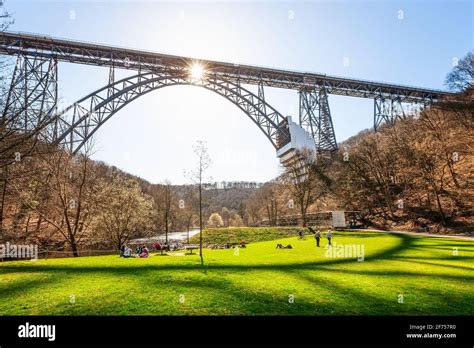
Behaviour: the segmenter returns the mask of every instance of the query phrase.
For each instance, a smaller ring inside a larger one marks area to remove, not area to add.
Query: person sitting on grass
[[[240,242],[240,247],[242,248],[246,248],[246,246],[247,242],[243,240]]]
[[[137,246],[135,252],[136,256],[139,256],[142,252],[142,246]]]
[[[277,244],[276,248],[279,249],[292,249],[292,248],[291,244],[289,244],[286,246],[283,245],[279,243],[280,244]]]
[[[127,258],[131,257],[132,253],[131,247],[130,249],[128,246],[125,246],[124,249],[122,256],[122,257]]]
[[[305,239],[305,237],[303,231],[304,230],[300,230],[298,233],[298,239]]]
[[[147,258],[149,255],[149,251],[147,247],[145,246],[144,245],[141,249],[141,253],[139,255],[140,258]]]
[[[153,243],[155,244],[153,245],[157,251],[159,251],[163,248],[162,247],[160,242],[155,242],[157,243]]]
[[[124,257],[125,247],[126,249],[125,245],[122,245],[120,248],[120,257]]]

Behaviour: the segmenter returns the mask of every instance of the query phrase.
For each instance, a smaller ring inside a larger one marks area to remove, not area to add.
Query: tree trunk
[[[168,244],[168,215],[166,212],[165,217],[165,244]]]
[[[304,200],[304,196],[303,198],[300,198],[299,203],[300,207],[300,211],[302,220],[302,227],[306,227],[306,208]]]
[[[5,165],[4,170],[4,178],[2,178],[2,183],[3,181],[2,188],[1,198],[0,207],[0,235],[3,234],[3,228],[4,212],[4,208],[6,196],[6,192],[8,180],[8,175],[7,168]]]
[[[202,184],[200,180],[199,185],[199,215],[200,233],[199,243],[200,245],[200,252],[201,266],[203,266],[202,244],[202,225],[203,227],[202,220]]]
[[[438,209],[442,219],[442,222],[443,226],[446,226],[446,218],[443,210],[442,207],[440,200],[439,195],[435,187],[434,193],[435,193]]]
[[[456,173],[454,169],[454,166],[451,159],[449,158],[449,154],[446,154],[447,158],[447,165],[451,176],[456,187],[456,188],[460,188],[460,185],[457,179],[457,177]]]
[[[75,257],[79,257],[77,246],[77,244],[74,240],[71,242],[71,246],[74,258]]]

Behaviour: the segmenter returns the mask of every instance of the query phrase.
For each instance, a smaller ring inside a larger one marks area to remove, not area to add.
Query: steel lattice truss
[[[377,129],[384,122],[389,125],[394,125],[395,121],[406,116],[405,110],[400,100],[401,99],[396,99],[374,98],[374,129]]]
[[[332,121],[326,90],[324,87],[310,90],[304,90],[300,92],[300,101],[299,122],[302,127],[312,135],[318,150],[333,150],[337,149],[337,144]]]
[[[300,125],[312,135],[319,150],[335,150],[337,146],[328,100],[328,94],[341,95],[374,99],[374,128],[378,128],[382,122],[392,123],[404,115],[403,104],[412,103],[427,105],[450,94],[442,91],[330,76],[322,74],[308,73],[198,59],[60,39],[36,35],[1,32],[0,37],[0,54],[15,55],[19,56],[3,117],[24,113],[24,121],[16,125],[27,129],[39,120],[46,118],[50,121],[45,133],[48,140],[65,145],[73,152],[77,152],[97,129],[114,114],[131,101],[148,92],[167,86],[188,84],[200,86],[217,93],[231,101],[247,114],[261,129],[276,149],[288,142],[288,135],[282,128],[286,119],[265,101],[264,86],[297,90],[300,94]],[[55,113],[57,98],[57,61],[110,67],[109,84],[83,98],[63,112]],[[206,76],[202,81],[192,81],[189,76],[189,66],[197,62],[205,68]],[[139,73],[114,83],[114,68],[133,70]],[[243,84],[258,85],[257,96],[244,88]]]
[[[37,129],[45,125],[55,110],[57,102],[57,63],[55,59],[46,59],[35,57],[28,57],[20,55],[17,60],[14,71],[11,84],[1,116],[3,122],[8,125],[9,129],[27,132]]]
[[[224,97],[232,102],[248,115],[263,132],[275,148],[277,147],[278,125],[285,119],[282,115],[260,98],[240,85],[229,81],[223,80],[215,76],[209,76],[202,80],[194,81],[187,71],[180,69],[173,69],[160,72],[138,74],[107,85],[83,98],[58,114],[54,123],[50,124],[51,143],[65,145],[71,152],[76,153],[98,129],[102,125],[117,112],[129,103],[141,96],[158,89],[169,86],[184,85],[193,85],[208,89]]]

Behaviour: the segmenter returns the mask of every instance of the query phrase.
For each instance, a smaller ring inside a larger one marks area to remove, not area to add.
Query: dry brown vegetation
[[[344,142],[330,160],[320,157],[320,166],[311,165],[310,170],[315,174],[309,176],[308,182],[302,184],[297,180],[276,180],[257,192],[247,203],[248,221],[253,225],[264,219],[271,225],[278,224],[279,218],[286,214],[301,214],[300,223],[305,223],[304,214],[325,210],[339,210],[360,211],[364,223],[382,229],[405,229],[417,231],[444,232],[454,231],[467,232],[474,230],[472,172],[474,161],[473,154],[474,124],[473,113],[474,107],[472,89],[397,122],[394,126],[383,126],[378,132],[364,131]],[[293,198],[297,209],[288,209],[288,204]],[[287,171],[287,175],[295,174],[291,166]],[[329,179],[330,185],[324,184]]]

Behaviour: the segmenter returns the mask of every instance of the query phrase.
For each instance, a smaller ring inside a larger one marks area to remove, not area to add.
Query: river
[[[144,244],[156,242],[165,242],[165,235],[164,233],[157,236],[136,239],[130,240],[131,245],[132,244],[137,244],[144,243]],[[168,235],[168,239],[169,243],[183,242],[187,242],[188,231],[183,231],[181,232],[169,232]],[[190,238],[195,235],[199,233],[199,229],[194,229],[189,231],[189,236]]]

